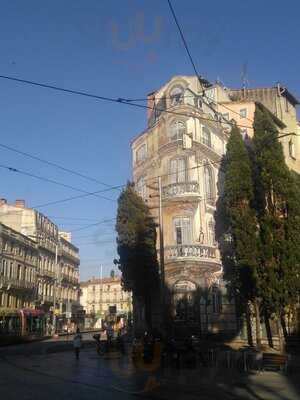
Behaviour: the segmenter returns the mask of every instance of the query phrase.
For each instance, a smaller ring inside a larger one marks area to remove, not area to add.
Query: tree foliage
[[[258,232],[256,216],[252,205],[254,198],[251,166],[247,150],[239,130],[237,127],[233,127],[230,136],[227,146],[227,152],[222,167],[225,171],[224,190],[224,195],[220,199],[218,203],[217,228],[217,234],[221,243],[221,252],[223,261],[225,277],[233,294],[236,298],[245,302],[252,300],[257,296],[258,290],[258,271],[259,267],[258,260],[259,256],[258,247]]]
[[[282,146],[278,139],[278,132],[269,112],[257,106],[255,114],[253,145],[254,156],[255,196],[255,204],[260,230],[261,252],[261,260],[263,275],[261,280],[263,299],[262,306],[268,315],[283,313],[285,307],[296,301],[299,292],[300,230],[299,224],[300,212],[298,192],[295,179],[289,170],[285,162]]]
[[[156,249],[156,226],[149,209],[140,196],[135,192],[133,184],[128,183],[126,187],[122,192],[118,200],[118,206],[116,227],[117,235],[117,249],[119,257],[117,263],[122,273],[122,282],[125,290],[132,291],[134,295],[146,304],[154,290],[158,285],[159,280],[157,254]]]
[[[286,165],[282,146],[278,138],[278,131],[271,113],[261,105],[257,103],[254,121],[254,134],[253,141],[249,140],[246,147],[237,128],[233,127],[227,146],[227,152],[223,162],[225,172],[224,193],[218,203],[219,230],[217,232],[221,245],[221,250],[225,272],[225,277],[236,297],[241,300],[252,301],[255,306],[260,306],[260,310],[267,319],[275,315],[282,318],[287,308],[292,306],[299,300],[300,284],[300,190],[299,186],[300,178],[297,174],[291,172]]]

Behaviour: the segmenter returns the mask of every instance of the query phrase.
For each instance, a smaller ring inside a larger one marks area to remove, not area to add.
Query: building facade
[[[34,308],[37,297],[37,285],[38,249],[36,244],[33,240],[10,228],[0,223],[0,252],[1,256],[0,271],[0,308],[8,308],[12,309],[23,308]]]
[[[10,261],[6,257],[8,250],[1,253],[2,261],[1,279],[11,274],[10,263],[14,263],[15,278],[20,279],[19,286],[23,282],[25,277],[30,277],[30,287],[35,286],[32,290],[32,298],[30,302],[20,302],[11,300],[11,305],[20,308],[27,306],[42,309],[47,313],[54,312],[61,319],[67,317],[71,318],[72,306],[79,306],[79,250],[70,242],[71,238],[66,232],[59,232],[58,228],[48,217],[33,209],[25,207],[25,200],[16,200],[15,204],[8,204],[5,199],[0,199],[0,221],[3,227],[3,232],[2,236],[11,233],[11,240],[18,241],[24,240],[23,248],[15,243],[14,251],[10,250]],[[23,256],[24,266],[20,268],[25,271],[18,273],[19,263]],[[3,245],[10,249],[9,243],[2,238]],[[34,264],[34,268],[27,265],[29,261]],[[18,245],[22,254],[17,252]],[[33,253],[32,259],[27,255]],[[8,303],[7,298],[4,302]]]
[[[80,283],[81,294],[80,295],[80,304],[84,309],[88,317],[96,319],[93,324],[101,328],[101,321],[106,319],[111,314],[115,314],[116,316],[128,318],[132,311],[132,297],[130,292],[125,292],[122,288],[120,276],[116,276],[112,277],[108,277],[100,279],[96,278],[93,278],[85,282]]]
[[[79,255],[79,249],[71,243],[71,236],[66,234],[65,232],[59,232],[59,254],[58,261],[59,265],[58,272],[58,288],[57,293],[58,297],[57,300],[59,304],[59,314],[61,317],[63,322],[70,322],[70,318],[76,319],[80,308],[79,289],[79,266],[80,262]]]
[[[273,89],[268,96],[238,96],[238,91],[232,91],[218,84],[203,87],[196,76],[175,76],[159,89],[148,95],[148,128],[131,141],[133,169],[133,179],[138,193],[148,204],[155,218],[158,218],[158,206],[159,182],[157,177],[161,176],[161,190],[164,249],[165,279],[171,315],[176,326],[188,327],[202,333],[209,332],[234,331],[236,324],[234,304],[227,295],[224,282],[222,278],[223,273],[219,250],[215,235],[215,215],[217,199],[222,192],[223,173],[220,169],[220,163],[226,149],[226,145],[231,128],[230,121],[235,120],[237,124],[246,126],[243,135],[253,136],[253,123],[254,113],[257,106],[268,107],[268,97],[280,95],[284,97],[278,102],[289,102],[289,111],[293,118],[293,122],[281,114],[273,115],[283,133],[290,131],[296,132],[297,126],[294,109],[297,101],[285,92]],[[294,139],[294,159],[290,154],[289,146],[282,140],[288,165],[298,172],[300,152],[299,143]]]

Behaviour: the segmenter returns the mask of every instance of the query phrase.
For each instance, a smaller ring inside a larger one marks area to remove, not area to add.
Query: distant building
[[[0,308],[8,308],[12,309],[25,308],[34,308],[37,300],[37,281],[38,259],[38,250],[36,242],[16,231],[0,223],[0,252],[1,256],[0,267]]]
[[[100,321],[107,318],[111,313],[116,314],[116,316],[123,316],[128,317],[132,310],[132,297],[130,292],[126,292],[122,289],[120,276],[115,276],[113,277],[108,277],[100,279],[98,278],[93,278],[87,281],[80,283],[81,294],[80,295],[80,305],[84,308],[86,315]]]
[[[32,297],[26,301],[18,301],[19,297],[8,297],[8,292],[2,295],[5,307],[8,303],[15,307],[20,308],[27,306],[43,309],[47,313],[54,310],[61,324],[65,323],[66,319],[72,319],[72,313],[76,313],[76,307],[79,307],[79,250],[70,242],[71,234],[64,232],[59,232],[58,227],[46,216],[36,210],[26,207],[24,200],[16,200],[15,204],[8,204],[5,199],[0,199],[0,221],[2,225],[1,242],[8,248],[2,254],[0,277],[1,282],[12,278],[12,273],[19,282],[14,285],[24,286],[24,279],[30,277],[30,287],[35,286],[31,293]],[[12,252],[9,243],[13,243],[14,249]],[[27,255],[33,253],[32,259]],[[20,268],[23,272],[17,273]],[[10,285],[10,290],[15,286]]]

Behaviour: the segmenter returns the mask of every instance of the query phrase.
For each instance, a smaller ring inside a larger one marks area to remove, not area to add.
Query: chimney
[[[154,111],[153,107],[155,106],[155,92],[148,94],[147,99],[147,119],[149,120],[151,116]]]
[[[7,200],[5,198],[1,198],[0,201],[0,206],[6,205],[7,204]]]
[[[15,202],[15,207],[21,208],[25,208],[25,200],[21,199],[17,199]]]

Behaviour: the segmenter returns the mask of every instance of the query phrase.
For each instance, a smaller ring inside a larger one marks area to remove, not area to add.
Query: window
[[[171,183],[185,182],[186,180],[186,160],[183,158],[175,158],[177,159],[172,159],[170,162],[170,177]]]
[[[202,130],[202,141],[206,146],[211,147],[211,135],[210,131],[207,127],[203,127]]]
[[[210,220],[208,224],[208,241],[210,245],[214,246],[216,244],[215,231],[215,224],[213,220]]]
[[[204,108],[203,107],[203,102],[201,98],[200,97],[195,99],[196,104],[196,108],[197,107],[200,109]]]
[[[207,165],[204,169],[204,174],[205,192],[205,196],[208,203],[214,203],[214,180],[212,168],[208,166]]]
[[[244,141],[248,136],[247,133],[247,128],[243,128],[242,130],[241,128],[241,134]]]
[[[219,290],[215,285],[212,289],[212,303],[213,313],[220,313],[222,310],[222,298],[221,294]]]
[[[179,218],[175,218],[173,222],[174,226],[174,235],[175,243],[178,245],[190,244],[191,242],[191,227],[190,218],[188,217],[177,217]]]
[[[174,105],[182,104],[183,102],[183,88],[180,86],[175,86],[175,87],[171,89],[170,94],[170,102],[171,106],[176,106]]]
[[[182,140],[185,133],[186,128],[185,127],[185,123],[181,121],[176,121],[171,125],[169,134],[171,141]]]
[[[146,144],[141,145],[137,150],[136,153],[136,162],[140,162],[146,159],[147,152],[146,149]]]
[[[246,108],[240,109],[239,115],[240,113],[240,118],[246,118],[247,116],[247,109]]]
[[[20,264],[18,264],[17,267],[17,278],[18,280],[22,280],[22,268]]]
[[[147,193],[146,182],[145,177],[140,177],[137,182],[136,185],[136,190],[139,195],[145,200],[146,196],[147,198]]]
[[[295,150],[295,146],[292,140],[290,140],[289,143],[289,151],[290,157],[293,157],[291,158],[296,159]]]

